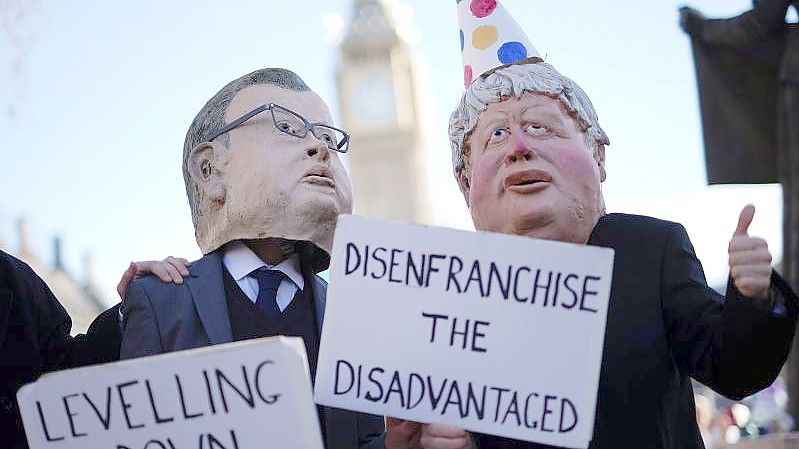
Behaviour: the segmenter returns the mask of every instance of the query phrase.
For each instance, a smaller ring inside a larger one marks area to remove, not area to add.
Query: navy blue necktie
[[[259,290],[255,305],[271,320],[278,320],[282,315],[276,301],[277,292],[280,285],[285,276],[281,271],[269,269],[265,267],[261,267],[250,274],[258,281],[259,286]]]

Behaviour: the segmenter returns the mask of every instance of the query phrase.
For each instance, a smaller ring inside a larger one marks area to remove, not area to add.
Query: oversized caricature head
[[[183,158],[183,172],[198,244],[205,255],[232,241],[244,239],[273,239],[290,242],[309,242],[315,254],[314,269],[323,269],[328,262],[337,215],[352,211],[351,184],[340,160],[338,150],[346,150],[346,136],[333,127],[331,115],[325,103],[294,73],[285,69],[272,68],[255,71],[229,83],[208,101],[195,118],[186,135]]]
[[[605,209],[600,183],[605,179],[605,146],[610,142],[599,124],[591,102],[579,86],[559,73],[549,64],[538,62],[502,67],[485,76],[478,77],[467,89],[451,117],[449,129],[455,176],[467,202],[476,228],[481,230],[515,234],[582,244],[586,243],[594,226]]]

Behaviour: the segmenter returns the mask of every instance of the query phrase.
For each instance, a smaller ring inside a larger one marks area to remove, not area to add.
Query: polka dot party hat
[[[505,8],[496,0],[457,0],[457,4],[460,29],[460,40],[464,69],[464,83],[467,89],[478,76],[486,75],[501,67],[516,63],[541,61],[539,54],[520,27]]]

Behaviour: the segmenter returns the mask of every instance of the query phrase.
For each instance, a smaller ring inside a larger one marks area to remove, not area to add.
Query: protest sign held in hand
[[[479,233],[403,224],[342,215],[336,231],[315,389],[318,404],[418,421],[448,423],[474,431],[566,447],[585,448],[591,440],[613,265],[613,250],[490,233]]]
[[[82,448],[111,449],[251,449],[265,447],[323,449],[316,408],[313,403],[304,343],[298,337],[272,337],[209,347],[53,373],[23,387],[17,394],[26,434],[31,449]]]

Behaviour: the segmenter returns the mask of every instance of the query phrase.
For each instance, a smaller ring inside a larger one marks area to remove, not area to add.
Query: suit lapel
[[[311,276],[312,291],[314,300],[315,310],[320,336],[322,329],[326,304],[326,295],[327,283],[318,276]]]
[[[192,264],[190,268],[190,276],[186,281],[188,287],[191,292],[197,313],[208,336],[211,344],[229,343],[233,340],[224,286],[222,259],[220,254],[215,252],[207,255]]]

